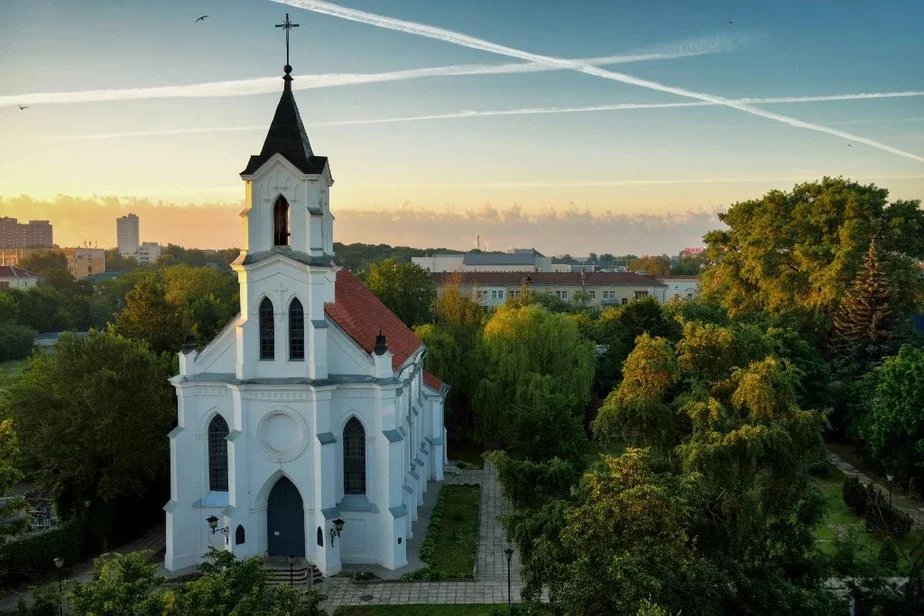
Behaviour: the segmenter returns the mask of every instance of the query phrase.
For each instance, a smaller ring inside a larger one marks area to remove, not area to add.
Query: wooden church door
[[[267,521],[268,549],[270,556],[287,556],[291,554],[297,557],[305,557],[304,514],[303,501],[295,485],[287,477],[281,477],[272,489],[268,501]]]

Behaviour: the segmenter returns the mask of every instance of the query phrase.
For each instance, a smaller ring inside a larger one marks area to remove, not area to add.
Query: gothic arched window
[[[289,360],[301,360],[305,358],[304,337],[304,316],[302,304],[296,297],[291,302],[289,308]]]
[[[227,437],[229,433],[228,425],[221,415],[216,415],[208,425],[208,452],[209,486],[210,491],[228,491],[228,454]]]
[[[317,545],[321,547],[325,546],[324,545],[324,537],[323,532],[321,527],[318,527],[317,532]]]
[[[260,360],[270,360],[274,359],[274,348],[275,344],[274,335],[274,314],[273,305],[269,298],[264,298],[261,303],[259,309],[259,332]]]
[[[280,195],[275,202],[273,210],[274,234],[274,246],[285,246],[289,245],[289,205],[284,197]]]
[[[245,543],[245,530],[242,525],[238,525],[235,532],[235,545],[240,545]]]
[[[344,494],[365,494],[366,488],[365,441],[365,434],[362,424],[354,417],[349,420],[344,429],[343,438]]]

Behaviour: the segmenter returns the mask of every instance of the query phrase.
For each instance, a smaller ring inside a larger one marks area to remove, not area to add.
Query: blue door
[[[304,518],[303,501],[295,485],[287,478],[281,477],[272,489],[268,501],[267,522],[268,544],[268,551],[271,556],[287,556],[291,554],[298,557],[305,557]]]

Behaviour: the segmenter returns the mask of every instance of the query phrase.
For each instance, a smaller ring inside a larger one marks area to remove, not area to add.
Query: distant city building
[[[458,273],[433,273],[432,277],[437,288],[437,294],[440,298],[446,285],[458,279],[463,293],[474,297],[482,306],[489,307],[504,304],[510,297],[519,298],[524,284],[533,292],[551,294],[565,301],[574,301],[583,297],[589,306],[612,306],[626,304],[633,300],[651,296],[660,302],[664,301],[664,291],[666,285],[653,278],[632,273],[580,272],[540,272],[532,273],[510,272],[462,272]]]
[[[123,256],[138,255],[140,244],[139,221],[138,216],[130,213],[128,215],[117,218],[117,244],[119,254]]]
[[[25,224],[20,224],[17,219],[8,217],[0,217],[0,249],[41,248],[49,248],[53,246],[53,229],[48,220],[32,220]]]
[[[459,272],[549,272],[553,271],[552,259],[543,255],[534,249],[515,249],[506,253],[483,253],[473,252],[461,254],[448,254],[442,253],[424,257],[412,257],[412,262],[427,271],[434,273]]]
[[[26,290],[35,286],[38,281],[38,277],[32,273],[15,266],[4,265],[0,265],[0,291],[4,291],[10,289],[15,289]]]
[[[139,248],[137,254],[137,260],[140,265],[154,265],[163,252],[164,247],[154,242],[143,242]]]
[[[68,270],[78,280],[86,278],[94,274],[105,272],[105,250],[94,248],[66,248],[54,250],[64,254],[67,259]]]
[[[662,303],[672,299],[677,299],[692,300],[697,298],[700,294],[698,277],[694,275],[662,275],[652,277],[666,286],[663,289],[663,296],[660,300]]]

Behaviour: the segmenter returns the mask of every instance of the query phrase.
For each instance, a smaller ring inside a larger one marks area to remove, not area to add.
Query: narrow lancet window
[[[289,308],[289,360],[303,360],[305,356],[304,339],[304,316],[302,304],[296,297],[291,302]]]
[[[274,229],[274,246],[288,246],[290,234],[289,229],[289,205],[285,198],[280,195],[274,205],[273,213]]]
[[[343,438],[344,494],[365,494],[366,488],[365,441],[365,435],[363,425],[354,417],[349,420],[344,429]]]
[[[270,360],[274,359],[274,348],[275,344],[274,333],[274,311],[272,302],[268,298],[264,298],[261,303],[259,309],[259,334],[260,360]]]
[[[211,421],[208,428],[209,491],[228,491],[228,454],[227,437],[229,433],[228,425],[221,415],[216,415]]]

